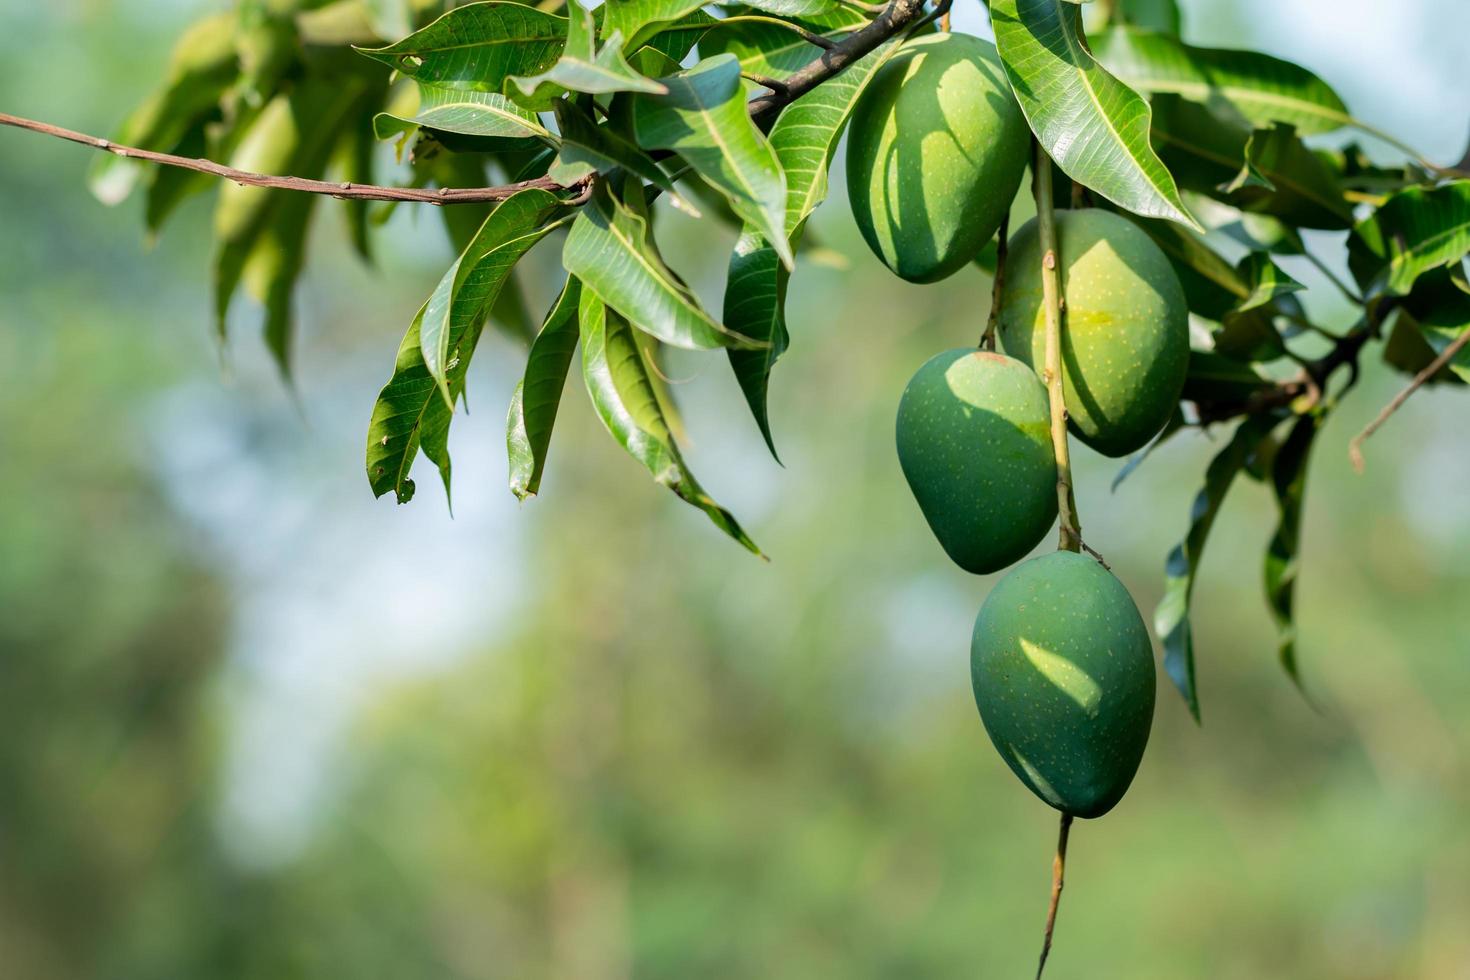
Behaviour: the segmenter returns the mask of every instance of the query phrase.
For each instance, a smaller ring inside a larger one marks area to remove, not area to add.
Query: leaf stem
[[[1042,263],[1043,308],[1045,321],[1045,358],[1042,376],[1048,391],[1050,410],[1050,427],[1057,472],[1057,490],[1059,514],[1059,549],[1080,553],[1082,539],[1072,480],[1062,366],[1062,320],[1065,303],[1062,289],[1058,242],[1053,201],[1052,162],[1039,143],[1033,142],[1033,192],[1037,212]]]
[[[1041,980],[1052,944],[1054,930],[1061,896],[1064,886],[1065,860],[1070,828],[1073,818],[1071,814],[1061,814],[1058,844],[1053,863],[1052,887],[1042,949],[1035,980]]]
[[[991,306],[984,331],[979,345],[985,350],[994,351],[996,346],[995,336],[1001,307],[1006,263],[1008,252],[1008,236],[1010,215],[1008,211],[1003,214],[997,233],[996,267],[993,279]]]

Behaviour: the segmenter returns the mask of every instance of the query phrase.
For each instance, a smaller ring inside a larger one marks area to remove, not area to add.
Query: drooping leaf
[[[471,329],[471,324],[481,322],[497,297],[515,263],[554,228],[553,218],[564,208],[560,200],[548,191],[535,188],[520,191],[495,207],[464,251],[445,273],[426,304],[420,323],[420,343],[425,367],[437,383],[448,408],[455,402],[450,389],[450,372],[459,359],[467,354],[460,346],[461,338],[467,338],[471,348],[478,339],[478,327]]]
[[[1133,454],[1115,476],[1110,486],[1110,491],[1115,492],[1124,481],[1143,464],[1156,449],[1186,427],[1186,418],[1177,405],[1165,426],[1144,448]]]
[[[1174,220],[1198,229],[1198,224],[1181,200],[1173,177],[1149,144],[1150,112],[1148,102],[1102,67],[1086,48],[1078,6],[1059,0],[994,0],[990,8],[997,44],[1008,77],[1027,120],[1044,150],[1069,177],[1126,209],[1142,215]]]
[[[1192,506],[1189,529],[1183,542],[1172,550],[1167,560],[1164,595],[1155,612],[1154,627],[1164,647],[1164,664],[1166,672],[1179,691],[1197,721],[1201,718],[1195,672],[1194,643],[1189,616],[1189,607],[1204,547],[1218,512],[1235,478],[1247,465],[1251,456],[1275,424],[1275,418],[1251,416],[1240,424],[1230,442],[1209,464],[1203,486]]]
[[[636,335],[624,319],[606,307],[590,290],[582,291],[578,318],[582,348],[583,377],[597,414],[613,437],[654,476],[655,481],[671,489],[682,499],[703,511],[716,526],[756,555],[762,554],[733,516],[707,495],[687,470],[654,391]]]
[[[829,81],[796,100],[783,111],[770,132],[770,142],[788,178],[783,221],[783,232],[794,249],[806,220],[826,196],[828,168],[850,112],[875,72],[898,50],[894,43],[875,50]],[[745,226],[729,262],[723,316],[729,328],[770,344],[761,350],[729,350],[733,370],[770,451],[777,459],[767,405],[770,373],[777,359],[784,353],[789,339],[784,317],[785,298],[790,273],[762,233],[752,225]]]
[[[292,298],[295,285],[305,263],[306,239],[312,213],[317,200],[315,195],[298,194],[284,197],[275,209],[273,216],[253,245],[242,270],[242,279],[248,291],[265,309],[264,337],[283,375],[290,379],[292,372],[291,345],[293,339]]]
[[[721,54],[704,60],[691,69],[660,80],[668,89],[667,95],[639,95],[634,101],[634,129],[638,143],[645,148],[673,150],[705,180],[724,194],[734,211],[771,241],[787,268],[793,263],[791,248],[783,231],[787,183],[774,149],[753,123],[746,108],[738,60],[731,54]]]
[[[1295,592],[1298,574],[1301,531],[1301,518],[1310,451],[1321,424],[1321,417],[1314,413],[1299,418],[1292,426],[1289,434],[1275,454],[1272,462],[1271,481],[1279,512],[1279,522],[1267,549],[1264,566],[1264,583],[1268,604],[1278,632],[1278,656],[1281,664],[1293,681],[1300,687],[1301,683],[1296,656]]]
[[[1252,127],[1265,127],[1274,122],[1288,123],[1305,135],[1327,132],[1354,122],[1344,103],[1331,87],[1311,71],[1290,62],[1253,51],[1203,48],[1187,45],[1169,34],[1123,25],[1101,33],[1091,39],[1094,55],[1116,76],[1136,91],[1147,94],[1170,93],[1208,106],[1218,114]]]
[[[174,152],[191,131],[216,114],[227,90],[236,82],[240,71],[234,41],[234,17],[222,12],[193,24],[174,47],[165,83],[127,118],[116,134],[116,143],[162,152]],[[119,203],[131,193],[145,167],[139,161],[107,153],[95,157],[88,178],[91,192],[107,205]]]
[[[540,109],[550,108],[555,98],[569,91],[592,94],[605,94],[619,92],[637,92],[661,94],[667,90],[661,84],[640,74],[624,59],[621,48],[621,36],[613,34],[599,51],[596,44],[596,31],[592,12],[573,0],[568,5],[568,32],[565,47],[559,59],[546,71],[530,76],[515,76],[510,80],[524,97],[523,104]]]
[[[510,473],[509,482],[512,493],[521,501],[538,493],[562,393],[578,339],[578,309],[581,292],[576,278],[569,277],[531,346],[524,374],[513,395],[507,419],[507,449]]]
[[[414,494],[414,484],[408,474],[420,447],[438,468],[448,493],[451,467],[447,446],[448,433],[453,414],[451,405],[463,392],[466,373],[484,324],[483,308],[470,317],[471,305],[462,298],[451,321],[447,344],[457,355],[444,365],[450,398],[445,399],[436,380],[425,363],[421,333],[430,303],[420,308],[400,346],[393,375],[377,397],[369,427],[367,451],[367,472],[375,497],[394,490],[400,503],[406,503]],[[497,210],[519,201],[501,221],[508,223],[510,218],[544,206],[547,211],[537,228],[562,205],[550,193],[532,188],[497,206]],[[472,283],[466,288],[483,293],[483,283]],[[487,227],[496,216],[493,211],[486,223]]]
[[[643,330],[674,346],[697,349],[756,344],[754,339],[732,331],[709,316],[698,301],[665,264],[650,242],[646,218],[600,184],[592,200],[584,206],[572,226],[563,250],[563,266],[593,294]],[[642,193],[630,186],[629,196]]]
[[[556,107],[560,144],[558,154],[547,175],[566,186],[595,173],[607,174],[618,168],[651,183],[666,193],[677,206],[697,217],[698,210],[678,193],[671,179],[649,155],[610,126],[598,124],[583,111],[564,99]]]
[[[167,219],[185,199],[192,195],[211,189],[217,184],[216,178],[182,168],[168,167],[156,167],[147,182],[145,209],[145,226],[150,235],[157,235]],[[195,158],[210,157],[210,150],[207,135],[209,123],[202,120],[186,134],[180,143],[169,151],[177,155]]]
[[[287,94],[279,95],[266,105],[230,160],[232,165],[242,170],[320,178],[344,124],[367,89],[362,79],[309,78]],[[217,248],[215,259],[215,308],[218,330],[223,338],[228,310],[247,263],[264,231],[275,223],[292,192],[226,183],[222,186],[214,216],[214,230]]]
[[[1373,213],[1358,223],[1349,239],[1349,266],[1356,280],[1365,291],[1400,296],[1408,294],[1421,274],[1462,260],[1470,251],[1470,180],[1453,180],[1435,188],[1412,187],[1393,195]]]
[[[680,22],[697,13],[704,4],[698,0],[607,0],[603,7],[599,36],[606,39],[617,33],[622,37],[625,50],[635,51],[650,40],[663,27]]]

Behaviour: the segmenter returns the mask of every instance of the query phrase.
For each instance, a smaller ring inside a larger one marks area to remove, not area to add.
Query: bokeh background
[[[436,214],[402,208],[388,227],[376,270],[354,263],[337,220],[322,222],[300,300],[299,392],[280,384],[243,302],[223,356],[208,325],[207,199],[192,202],[151,249],[142,241],[137,201],[109,211],[86,194],[84,149],[11,130],[0,132],[0,974],[7,978],[934,978],[1030,976],[1045,908],[1056,816],[1019,786],[987,743],[969,693],[967,653],[971,620],[990,585],[947,563],[904,487],[891,446],[893,412],[906,377],[934,351],[974,342],[990,291],[978,270],[929,288],[900,284],[861,248],[838,186],[812,226],[828,251],[799,269],[791,294],[792,348],[774,376],[774,417],[785,469],[771,462],[720,356],[672,360],[696,472],[774,558],[757,562],[648,478],[603,434],[574,375],[567,389],[543,494],[522,507],[505,490],[502,418],[521,360],[514,343],[489,334],[472,372],[471,413],[456,422],[454,517],[427,468],[411,506],[372,500],[361,467],[366,420],[406,323],[451,257]],[[1401,382],[1378,364],[1326,429],[1311,469],[1300,599],[1301,658],[1313,708],[1279,671],[1259,579],[1273,508],[1260,485],[1239,484],[1211,540],[1196,600],[1204,726],[1163,681],[1151,746],[1133,791],[1111,816],[1077,825],[1051,974],[1060,978],[1470,978],[1470,395],[1421,392],[1370,445],[1366,475],[1349,468],[1344,444]],[[1464,0],[1186,1],[1187,40],[1264,48],[1323,73],[1359,114],[1445,161],[1459,158],[1470,117]],[[106,133],[154,82],[177,31],[216,4],[202,0],[57,0],[0,9],[0,109]],[[1084,526],[1148,614],[1160,594],[1164,555],[1181,534],[1212,440],[1179,438],[1111,494],[1116,464],[1077,448]],[[666,252],[717,307],[728,234],[672,216]],[[529,291],[538,307],[555,291],[556,246],[535,253]],[[1329,290],[1308,297],[1313,313],[1341,324]],[[977,10],[961,10],[958,27],[986,32]]]

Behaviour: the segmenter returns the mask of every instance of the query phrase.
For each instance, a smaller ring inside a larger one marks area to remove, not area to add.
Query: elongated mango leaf
[[[573,224],[563,250],[563,266],[593,294],[646,332],[673,346],[698,349],[757,344],[757,340],[731,330],[708,316],[695,297],[666,266],[649,239],[647,219],[600,184],[591,202],[584,206]],[[640,189],[629,187],[628,194],[641,194]]]
[[[1079,7],[1059,0],[992,0],[991,13],[998,48],[1008,78],[1032,130],[1045,151],[1069,177],[1128,210],[1146,216],[1172,220],[1200,228],[1180,197],[1174,180],[1149,143],[1150,109],[1147,101],[1104,69],[1088,51],[1082,32]]]
[[[740,61],[742,72],[781,80],[811,62],[818,52],[811,43],[791,31],[773,24],[736,21],[718,21],[700,43],[700,53],[706,57],[722,53],[731,53]],[[845,33],[867,22],[862,14],[850,8],[837,8],[819,18],[803,20],[803,27],[838,41]]]
[[[616,33],[622,37],[625,50],[634,51],[646,43],[662,28],[697,14],[704,3],[697,0],[607,0],[603,8],[599,35],[606,40]]]
[[[594,173],[609,173],[619,168],[658,187],[669,196],[674,204],[697,218],[699,211],[678,193],[671,179],[649,155],[608,125],[599,125],[582,110],[563,99],[556,107],[560,143],[558,155],[548,171],[548,177],[568,186]]]
[[[1230,442],[1208,465],[1204,485],[1192,505],[1189,530],[1183,542],[1172,550],[1166,562],[1166,578],[1164,595],[1155,612],[1154,627],[1164,647],[1164,664],[1166,672],[1184,698],[1197,722],[1201,717],[1196,682],[1193,635],[1189,617],[1189,608],[1203,550],[1219,510],[1235,478],[1248,464],[1252,455],[1275,424],[1275,418],[1252,415],[1240,424]]]
[[[249,293],[264,306],[266,314],[264,337],[282,373],[288,380],[292,373],[291,346],[293,331],[291,307],[292,294],[305,262],[307,234],[316,199],[316,195],[298,194],[284,197],[275,209],[273,218],[255,242],[243,266],[242,279]]]
[[[634,129],[638,144],[647,149],[666,149],[676,152],[707,182],[722,192],[737,215],[758,229],[772,244],[788,269],[793,263],[791,248],[783,231],[787,186],[785,174],[773,148],[751,120],[746,107],[738,59],[726,53],[702,61],[692,69],[661,79],[669,91],[663,96],[639,95],[634,102]]]
[[[840,9],[836,0],[747,0],[747,6],[781,17],[800,18],[824,15]]]
[[[568,7],[568,31],[565,48],[556,63],[539,75],[512,77],[511,82],[524,98],[521,103],[537,109],[550,108],[554,99],[569,91],[593,94],[605,94],[619,92],[638,92],[660,94],[666,91],[664,86],[640,74],[623,58],[620,35],[614,34],[599,52],[596,47],[596,31],[592,13],[573,0]]]
[[[438,468],[448,494],[452,467],[447,448],[448,433],[453,414],[451,406],[463,392],[467,370],[484,325],[483,306],[477,315],[469,316],[472,305],[461,300],[449,324],[448,347],[457,355],[444,363],[450,398],[446,402],[438,382],[425,363],[421,335],[430,303],[426,302],[417,313],[400,346],[393,375],[377,397],[369,427],[367,451],[367,472],[375,497],[394,490],[399,503],[407,503],[416,489],[408,474],[420,447]],[[526,212],[545,209],[539,222],[525,221],[540,228],[562,206],[555,196],[538,189],[526,190],[497,206],[497,211],[515,203],[502,221],[517,215],[526,220]],[[461,287],[484,295],[484,281]],[[496,214],[492,212],[485,225],[490,226]],[[495,265],[487,263],[486,272],[492,272]]]
[[[661,483],[687,502],[703,511],[716,526],[756,555],[762,554],[733,516],[707,495],[685,466],[655,392],[635,333],[623,318],[611,311],[588,289],[582,292],[578,318],[582,345],[583,377],[597,414],[614,438]]]
[[[1092,38],[1092,51],[1108,70],[1136,91],[1148,94],[1171,93],[1208,106],[1217,113],[1253,127],[1279,122],[1290,124],[1304,135],[1324,133],[1355,122],[1342,100],[1328,84],[1309,70],[1290,62],[1257,52],[1193,47],[1163,33],[1127,26],[1107,30]]]
[[[1406,373],[1416,375],[1425,369],[1452,343],[1470,327],[1470,290],[1466,289],[1463,268],[1456,266],[1450,271],[1434,270],[1421,277],[1399,311],[1384,352],[1384,361]],[[1470,347],[1460,351],[1444,368],[1429,379],[1431,383],[1454,382],[1470,382]]]
[[[507,449],[510,473],[509,479],[511,492],[521,501],[538,492],[565,382],[578,341],[578,310],[581,294],[580,285],[575,278],[569,277],[531,346],[523,377],[514,391],[507,419]]]
[[[1289,124],[1274,124],[1268,128],[1256,129],[1245,143],[1243,168],[1233,179],[1219,190],[1230,203],[1248,212],[1269,214],[1293,226],[1326,230],[1345,230],[1353,224],[1352,208],[1344,199],[1342,189],[1324,161],[1304,145]]]
[[[1290,276],[1275,263],[1270,254],[1264,251],[1252,251],[1239,262],[1236,270],[1241,280],[1249,284],[1251,292],[1236,308],[1241,312],[1250,311],[1267,305],[1282,295],[1305,290],[1305,286]]]
[[[1457,262],[1470,253],[1470,180],[1456,180],[1434,188],[1413,187],[1392,195],[1381,207],[1355,226],[1349,240],[1349,266],[1357,282],[1366,291],[1402,296],[1408,294],[1421,274]]]
[[[1298,575],[1301,532],[1301,518],[1310,451],[1321,424],[1321,417],[1314,414],[1301,417],[1292,426],[1289,434],[1274,456],[1272,463],[1272,485],[1279,512],[1278,525],[1268,546],[1264,566],[1264,586],[1269,607],[1278,632],[1278,655],[1281,665],[1299,688],[1301,683],[1296,656],[1295,592]]]
[[[162,152],[174,152],[192,130],[217,113],[227,90],[238,80],[239,66],[234,40],[234,17],[222,12],[193,24],[175,45],[164,86],[136,108],[116,133],[116,143]],[[133,190],[145,166],[138,161],[108,153],[95,157],[87,180],[94,195],[106,204],[118,204]]]
[[[794,249],[806,220],[826,196],[828,168],[849,114],[874,74],[898,48],[892,42],[868,54],[846,70],[787,106],[771,129],[770,142],[787,176],[787,190],[783,221],[783,233]],[[747,224],[732,254],[728,269],[723,316],[729,328],[770,344],[762,350],[729,350],[730,363],[753,415],[772,455],[779,460],[771,431],[768,408],[769,377],[774,364],[788,346],[789,337],[783,312],[790,272],[758,228]]]
[[[535,112],[518,105],[501,93],[449,89],[419,84],[420,103],[417,111],[411,117],[381,112],[375,119],[375,129],[381,138],[395,138],[417,126],[468,136],[512,140],[540,139],[551,142],[551,134],[541,125]]]
[[[460,340],[469,336],[471,347],[478,338],[478,328],[471,335],[470,324],[481,321],[495,301],[516,262],[555,227],[553,219],[562,208],[561,200],[549,192],[534,187],[518,193],[496,206],[463,252],[442,278],[426,304],[420,326],[420,343],[425,367],[437,383],[447,406],[452,410],[455,402],[450,390],[450,371],[462,355]]]
[[[453,8],[427,26],[390,45],[377,48],[358,48],[360,53],[385,64],[417,82],[424,90],[501,93],[509,76],[537,74],[550,68],[560,58],[568,32],[568,19],[524,4],[488,0]]]
[[[267,104],[233,155],[231,165],[244,170],[319,178],[323,173],[343,126],[353,118],[353,105],[361,100],[368,88],[362,79],[313,77]],[[228,311],[246,266],[263,233],[278,220],[290,192],[227,183],[222,186],[214,215],[214,230],[217,246],[215,261],[215,309],[218,331],[223,338]],[[285,346],[273,342],[273,349],[279,352]]]

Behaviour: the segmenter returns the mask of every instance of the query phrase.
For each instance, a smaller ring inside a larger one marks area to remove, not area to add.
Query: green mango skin
[[[1120,457],[1139,450],[1162,429],[1177,405],[1187,371],[1189,355],[1187,308],[1183,290],[1166,256],[1145,233],[1127,219],[1105,210],[1056,211],[1059,250],[1066,310],[1062,348],[1064,391],[1072,431],[1082,442],[1106,456]],[[1009,245],[998,325],[1004,350],[1040,370],[1045,361],[1045,336],[1038,227],[1034,219],[1015,233]]]
[[[976,620],[971,653],[972,684],[981,719],[994,744],[1012,770],[1042,801],[1074,817],[1093,818],[1107,813],[1123,797],[1136,772],[1148,741],[1155,699],[1155,666],[1147,628],[1125,587],[1096,561],[1076,553],[1060,551],[1025,562],[995,585]]]
[[[1047,394],[1033,371],[1017,360],[995,353],[968,348],[946,351],[928,360],[910,380],[898,408],[896,435],[899,463],[921,510],[944,550],[961,568],[979,575],[996,571],[1024,557],[1050,529],[1057,516],[1056,470],[1050,438]]]
[[[858,227],[873,252],[898,276],[916,283],[936,282],[952,274],[974,258],[995,233],[1018,190],[1029,152],[1029,130],[1004,77],[995,46],[981,39],[963,34],[937,33],[910,42],[876,73],[853,111],[849,129],[846,168],[849,202]]]

